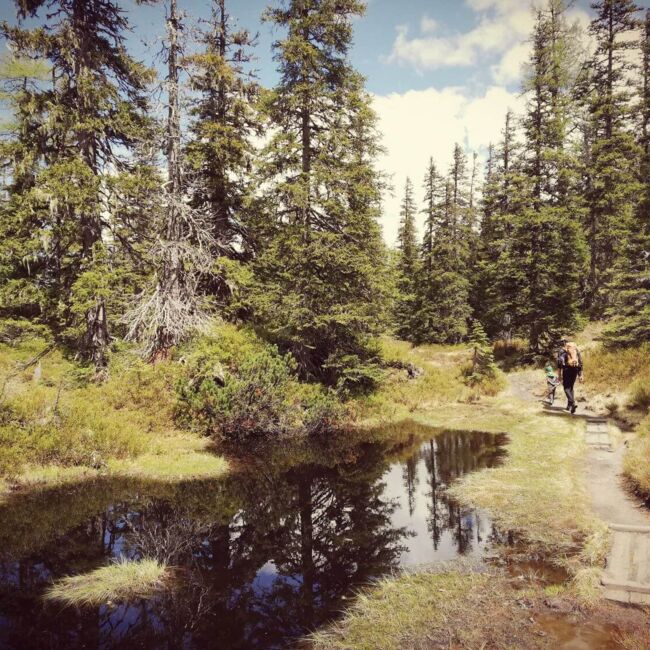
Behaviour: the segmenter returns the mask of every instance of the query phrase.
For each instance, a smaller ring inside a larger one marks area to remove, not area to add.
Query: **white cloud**
[[[541,4],[543,0],[532,0],[528,2],[520,0],[465,0],[466,4],[477,13],[479,24],[465,32],[440,35],[443,27],[427,15],[423,15],[420,22],[420,36],[409,37],[408,26],[402,25],[397,27],[397,34],[387,62],[411,65],[420,70],[428,70],[446,67],[460,67],[478,64],[484,56],[502,56],[499,62],[492,67],[493,78],[496,83],[514,83],[517,78],[516,74],[519,70],[518,57],[525,60],[529,51],[527,43],[534,24],[534,8]],[[589,13],[574,6],[566,12],[569,22],[577,21],[580,27],[585,31],[590,21]]]
[[[508,50],[502,57],[498,64],[491,67],[491,72],[494,82],[500,85],[516,84],[522,79],[522,67],[529,59],[531,50],[531,46],[529,42],[523,42],[515,45]]]
[[[451,162],[451,156],[455,142],[474,150],[483,151],[489,143],[498,141],[507,109],[511,108],[516,111],[521,107],[521,99],[503,87],[491,86],[481,96],[471,97],[464,88],[450,87],[440,90],[434,88],[384,96],[374,96],[373,103],[379,117],[379,128],[383,135],[383,143],[387,151],[380,161],[380,168],[391,176],[394,187],[394,194],[385,196],[382,221],[386,242],[391,245],[395,243],[399,221],[399,207],[406,177],[410,177],[414,184],[419,205],[422,199],[421,185],[429,159],[432,155],[441,172],[446,173]]]
[[[533,25],[534,18],[529,4],[507,0],[466,0],[474,10],[483,14],[477,26],[468,31],[447,36],[430,36],[433,26],[440,30],[426,15],[422,18],[420,27],[423,36],[410,38],[407,26],[399,26],[388,62],[411,64],[419,70],[472,65],[478,62],[480,57],[485,54],[499,54],[505,52],[528,36]]]
[[[421,19],[420,24],[420,31],[424,34],[433,33],[438,27],[437,21],[424,14]]]

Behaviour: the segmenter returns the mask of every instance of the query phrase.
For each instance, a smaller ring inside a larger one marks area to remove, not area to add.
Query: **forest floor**
[[[505,567],[479,579],[471,568],[450,566],[441,577],[439,571],[408,573],[385,582],[363,594],[342,621],[314,636],[315,647],[354,650],[382,648],[650,648],[650,609],[605,601],[600,581],[610,544],[607,522],[638,524],[650,522],[647,509],[629,490],[622,475],[623,455],[635,434],[623,433],[613,420],[609,425],[614,452],[589,449],[585,441],[585,428],[588,417],[608,415],[607,398],[593,386],[577,385],[578,413],[572,416],[564,410],[565,398],[559,386],[555,408],[544,405],[545,385],[543,370],[520,369],[506,374],[507,385],[498,395],[475,402],[438,405],[416,411],[415,421],[455,429],[471,429],[507,433],[510,440],[507,459],[501,466],[466,475],[450,492],[460,501],[486,511],[501,530],[512,531],[518,542],[514,548],[502,548],[498,565]],[[560,580],[544,579],[559,568]],[[580,342],[588,350],[594,347],[591,340]],[[476,581],[482,582],[477,596]],[[621,390],[617,399],[625,400]]]

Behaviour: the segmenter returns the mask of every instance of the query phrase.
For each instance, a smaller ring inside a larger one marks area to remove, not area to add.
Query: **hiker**
[[[559,380],[552,366],[551,361],[545,366],[545,371],[547,386],[547,399],[549,405],[553,405],[554,402],[556,389],[559,384]]]
[[[575,343],[563,338],[563,348],[558,356],[558,366],[559,374],[568,402],[566,408],[573,415],[577,408],[574,393],[574,385],[576,380],[579,376],[581,383],[583,380],[583,367],[581,355]]]

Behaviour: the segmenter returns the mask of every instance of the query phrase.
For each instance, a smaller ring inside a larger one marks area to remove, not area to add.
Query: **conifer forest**
[[[272,0],[251,25],[238,18],[251,0],[5,0],[0,32],[0,648],[288,648],[299,642],[315,649],[563,647],[568,633],[590,639],[588,647],[650,648],[650,510],[650,52],[650,8],[634,0],[534,0],[518,80],[518,101],[487,125],[495,135],[489,146],[470,147],[470,138],[432,150],[418,175],[385,172],[387,148],[377,98],[359,69],[355,35],[380,0]],[[414,49],[433,33],[441,44],[463,40],[440,24],[457,9],[500,11],[510,0],[468,0],[452,3],[430,1]],[[622,584],[616,576],[618,524],[634,528],[646,553]],[[579,351],[579,379],[564,411],[569,342]],[[512,582],[523,562],[537,569],[525,578],[527,609]],[[490,565],[480,572],[453,564],[462,555]],[[445,561],[443,568],[401,574],[399,569]],[[623,583],[631,609],[615,604]],[[272,62],[274,85],[258,71]],[[592,441],[606,434],[609,456]]]

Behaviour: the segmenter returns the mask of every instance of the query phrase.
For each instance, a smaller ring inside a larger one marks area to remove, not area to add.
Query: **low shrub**
[[[221,325],[185,348],[185,375],[178,384],[177,416],[183,424],[218,438],[239,441],[253,437],[322,433],[338,426],[343,416],[343,410],[336,394],[317,385],[300,384],[295,377],[296,364],[292,356],[280,354],[276,347],[263,343],[250,331],[240,330],[228,325]]]

